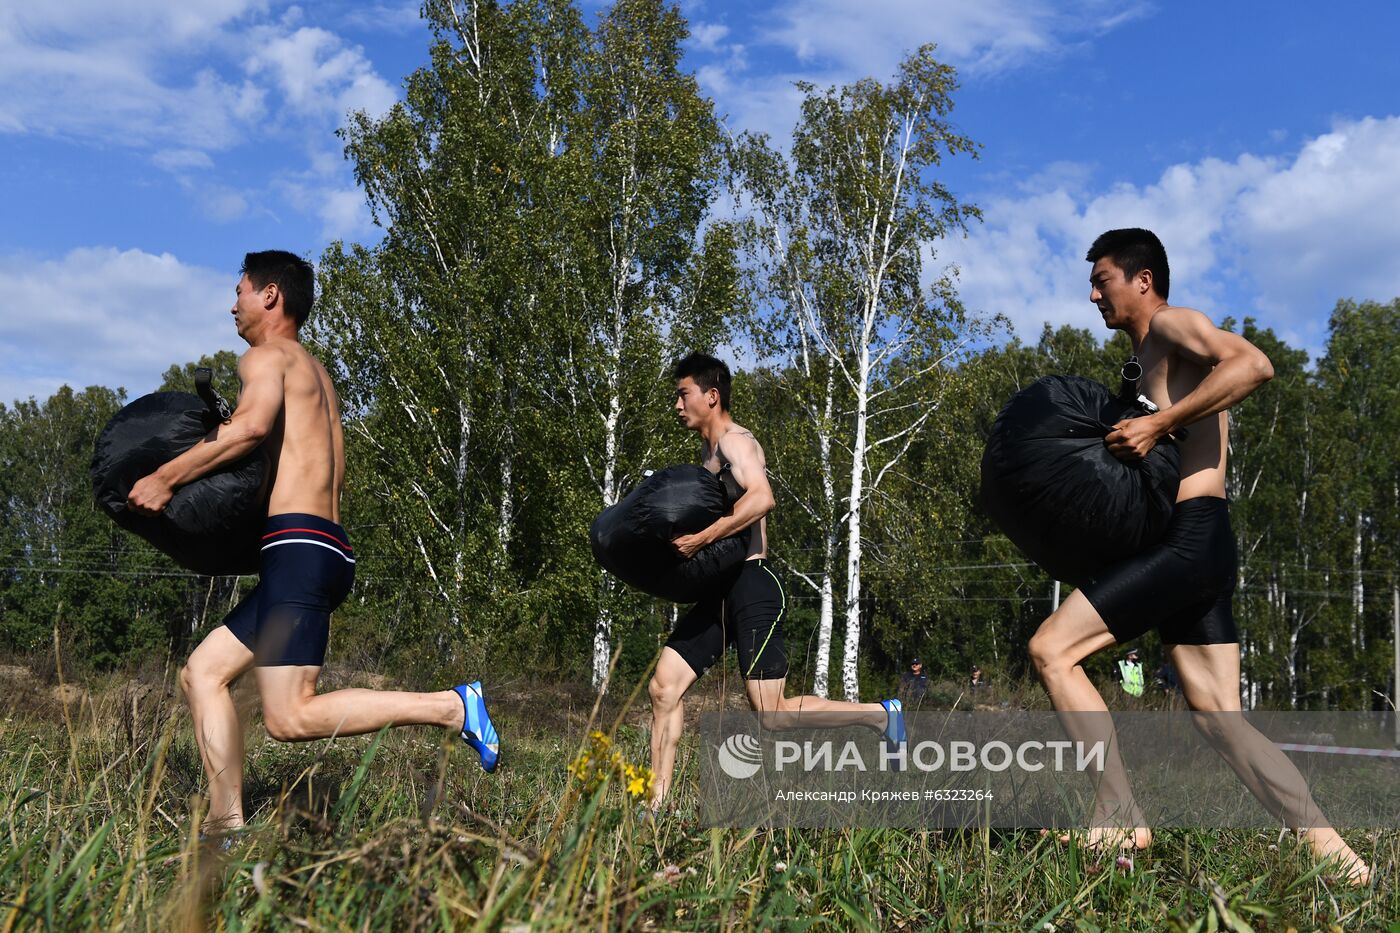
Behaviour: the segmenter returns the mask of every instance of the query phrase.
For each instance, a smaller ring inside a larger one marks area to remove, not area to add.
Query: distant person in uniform
[[[1137,649],[1130,649],[1124,660],[1119,662],[1119,666],[1122,688],[1126,694],[1136,697],[1141,697],[1144,692],[1144,672]]]
[[[923,699],[927,691],[928,679],[920,659],[916,658],[911,661],[910,669],[901,674],[898,690],[898,695],[904,703],[917,703]]]

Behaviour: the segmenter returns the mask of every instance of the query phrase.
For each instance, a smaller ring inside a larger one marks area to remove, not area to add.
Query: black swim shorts
[[[257,666],[323,665],[328,638],[330,615],[349,594],[354,579],[354,554],[344,529],[332,521],[307,514],[287,513],[268,517],[261,544],[260,582],[225,619],[224,625],[254,653]]]
[[[786,599],[782,586],[764,558],[744,561],[736,580],[727,592],[697,603],[679,621],[666,644],[681,656],[699,676],[720,659],[727,644],[733,643],[737,649],[740,674],[746,679],[779,679],[787,676],[788,664],[783,645],[782,628]]]
[[[1104,570],[1081,589],[1119,643],[1128,642],[1156,627],[1164,644],[1204,645],[1237,643],[1239,639],[1232,612],[1232,597],[1236,585],[1237,553],[1225,498],[1203,497],[1177,502],[1163,541]]]

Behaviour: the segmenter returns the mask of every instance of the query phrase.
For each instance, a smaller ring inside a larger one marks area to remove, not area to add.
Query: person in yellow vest
[[[1130,649],[1124,660],[1118,662],[1123,690],[1134,697],[1141,697],[1144,692],[1144,670],[1136,649]]]

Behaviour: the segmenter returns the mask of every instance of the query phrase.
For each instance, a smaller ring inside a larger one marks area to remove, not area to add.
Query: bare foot
[[[1094,827],[1088,830],[1085,842],[1086,847],[1095,852],[1134,851],[1145,851],[1152,843],[1152,831],[1147,827],[1140,826],[1132,828],[1120,827]]]
[[[1057,841],[1061,844],[1069,844],[1077,835],[1081,845],[1088,850],[1100,854],[1117,851],[1143,851],[1150,847],[1153,838],[1150,828],[1141,826],[1132,828],[1123,827],[1101,826],[1082,831],[1067,832],[1056,834]],[[1039,834],[1043,837],[1051,832],[1047,829],[1042,829]]]
[[[1316,860],[1332,863],[1331,867],[1341,880],[1352,887],[1364,887],[1369,886],[1371,875],[1369,866],[1351,849],[1334,829],[1330,828],[1304,830],[1299,835],[1310,847]]]

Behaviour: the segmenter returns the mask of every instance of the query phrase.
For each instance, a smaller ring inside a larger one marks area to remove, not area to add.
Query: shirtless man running
[[[1188,436],[1180,438],[1181,480],[1174,514],[1163,542],[1108,568],[1072,595],[1042,624],[1030,642],[1030,656],[1057,712],[1107,712],[1107,707],[1080,665],[1084,659],[1156,628],[1177,671],[1184,695],[1204,736],[1271,813],[1302,836],[1319,858],[1332,858],[1350,882],[1366,883],[1370,870],[1323,818],[1295,765],[1238,714],[1240,710],[1240,646],[1232,612],[1237,560],[1226,500],[1227,410],[1272,377],[1272,365],[1263,353],[1239,335],[1219,329],[1200,311],[1168,305],[1169,271],[1165,249],[1150,230],[1126,229],[1107,231],[1095,241],[1085,258],[1092,263],[1090,296],[1108,327],[1128,333],[1143,371],[1139,390],[1160,408],[1157,413],[1121,421],[1105,439],[1111,453],[1123,460],[1142,459],[1160,440],[1189,426]],[[1114,746],[1098,788],[1089,839],[1096,847],[1144,848],[1151,842]],[[1061,717],[1072,732],[1092,722],[1107,722],[1107,717]]]
[[[348,536],[339,523],[345,460],[337,397],[327,370],[299,344],[299,331],[314,301],[314,273],[309,263],[286,251],[263,251],[246,255],[232,310],[237,332],[251,347],[239,360],[239,404],[230,421],[211,432],[203,441],[139,481],[129,493],[128,507],[153,516],[166,507],[176,489],[263,446],[271,459],[272,475],[259,584],[192,653],[179,674],[209,784],[208,831],[227,832],[243,825],[243,735],[230,692],[232,682],[250,669],[254,671],[269,734],[278,741],[301,741],[374,732],[386,725],[424,724],[457,729],[489,772],[496,767],[499,741],[484,702],[479,681],[430,694],[348,689],[317,695],[316,689],[328,639],[330,614],[349,595],[356,563]]]
[[[693,352],[678,363],[673,374],[676,381],[675,410],[680,422],[703,437],[702,465],[715,475],[728,471],[743,492],[729,513],[696,534],[682,536],[672,543],[686,560],[707,545],[755,525],[745,565],[728,591],[697,604],[682,617],[662,650],[649,690],[653,710],[652,765],[654,776],[652,808],[659,809],[672,784],[676,751],[683,726],[683,694],[709,667],[722,658],[727,644],[735,644],[748,701],[768,728],[862,725],[881,731],[892,746],[906,742],[901,702],[897,698],[876,703],[848,703],[815,696],[784,697],[788,666],[781,632],[787,597],[767,558],[766,516],[774,504],[762,448],[750,431],[734,422],[729,412],[731,374],[725,363],[711,356]]]

